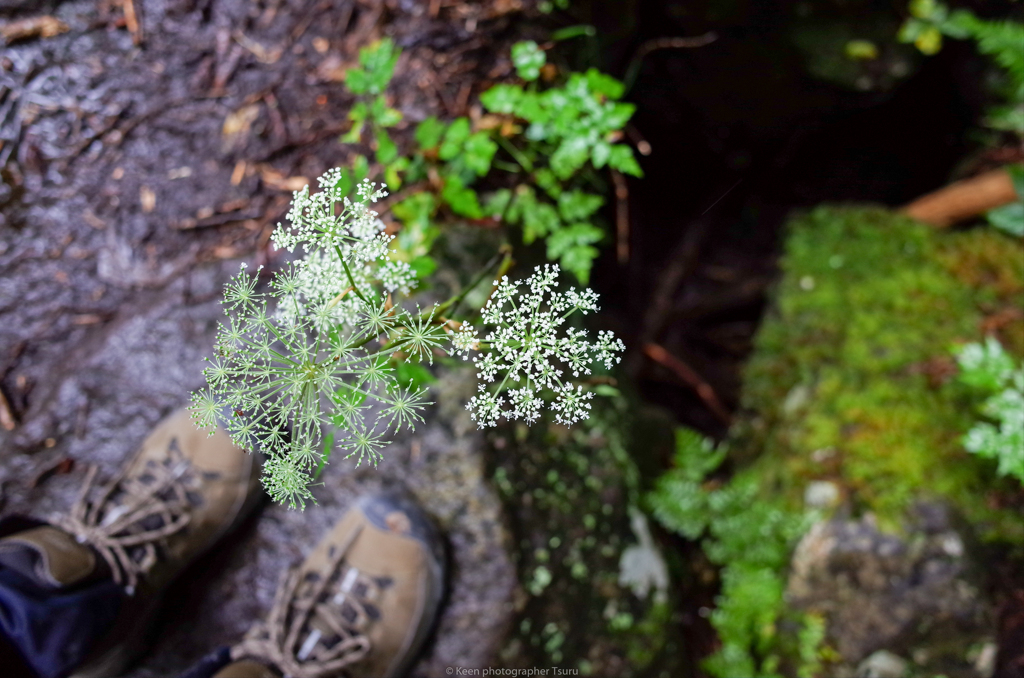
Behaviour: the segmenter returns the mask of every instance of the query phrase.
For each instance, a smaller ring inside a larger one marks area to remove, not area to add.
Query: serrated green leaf
[[[632,149],[628,146],[621,144],[617,144],[611,147],[611,151],[608,162],[611,167],[623,173],[638,177],[643,177],[643,172],[633,156]]]
[[[539,186],[551,197],[557,200],[561,194],[562,190],[561,184],[558,180],[553,171],[548,168],[541,168],[534,173],[533,178],[535,183]]]
[[[382,164],[388,164],[394,160],[398,154],[397,146],[384,128],[378,128],[375,135],[377,144],[376,155],[377,161]]]
[[[624,84],[613,77],[606,74],[602,73],[595,68],[590,68],[586,73],[586,80],[589,90],[596,94],[602,94],[612,100],[618,100],[624,93]]]
[[[384,38],[360,49],[359,61],[364,70],[363,82],[361,83],[364,88],[363,92],[352,91],[360,93],[380,94],[385,90],[393,74],[394,69],[400,54],[400,50],[395,50],[391,38]],[[348,81],[346,73],[346,82],[352,90],[352,86]]]
[[[611,153],[611,144],[603,140],[599,140],[593,147],[591,151],[591,159],[595,168],[601,169],[608,163]]]
[[[537,237],[544,237],[553,232],[557,231],[562,224],[557,211],[553,205],[541,202],[535,202],[523,208],[523,241],[527,244],[532,243]]]
[[[480,95],[480,101],[491,112],[502,114],[510,114],[515,110],[516,106],[523,96],[523,91],[521,87],[509,84],[499,84],[494,86],[487,91]]]
[[[514,224],[520,222],[525,212],[533,207],[536,202],[536,195],[533,188],[524,184],[522,184],[516,187],[511,204],[506,212],[506,220],[510,223]]]
[[[492,159],[498,149],[498,145],[490,139],[486,132],[477,132],[467,138],[464,145],[464,157],[466,165],[479,176],[486,175],[490,169]]]
[[[589,149],[586,139],[582,137],[576,136],[563,140],[550,159],[550,166],[552,170],[559,178],[564,180],[570,177],[585,164],[589,156]]]
[[[446,127],[444,123],[440,121],[434,116],[430,116],[424,120],[417,126],[414,137],[422,150],[426,150],[434,148],[438,146],[445,131]]]
[[[604,234],[602,230],[589,223],[581,222],[564,227],[553,232],[547,239],[547,254],[549,259],[553,260],[563,256],[566,252],[575,247],[597,243],[603,238]]]
[[[360,68],[351,68],[345,74],[345,83],[347,87],[352,93],[359,94],[365,94],[369,90],[370,82],[370,78],[366,71]]]
[[[604,200],[600,195],[588,194],[578,190],[562,193],[558,198],[558,205],[561,216],[567,222],[579,221],[587,218],[604,204]]]
[[[438,152],[438,157],[444,160],[450,160],[458,155],[462,152],[464,143],[470,134],[470,124],[468,118],[460,117],[455,120],[448,128]]]
[[[544,66],[546,61],[546,55],[534,41],[523,41],[513,45],[511,52],[512,60],[520,77],[525,80],[530,81],[536,80],[539,76],[540,68]]]
[[[452,176],[447,179],[441,195],[442,199],[446,202],[454,213],[474,219],[482,218],[483,214],[476,192],[466,186],[458,176]]]

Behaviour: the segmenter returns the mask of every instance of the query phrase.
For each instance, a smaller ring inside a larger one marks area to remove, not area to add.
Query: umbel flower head
[[[266,289],[244,267],[225,289],[223,304],[227,320],[222,324],[205,375],[208,386],[192,395],[192,414],[199,425],[212,431],[219,423],[241,448],[267,454],[262,484],[276,501],[298,509],[313,499],[310,487],[333,449],[324,446],[324,428],[334,428],[333,445],[347,457],[377,465],[394,433],[423,422],[422,410],[429,405],[425,390],[399,383],[393,365],[398,360],[433,362],[434,354],[451,340],[450,352],[472,358],[482,383],[467,407],[480,426],[494,426],[501,418],[536,422],[547,400],[558,422],[570,424],[588,417],[593,394],[568,379],[589,374],[596,363],[611,369],[625,346],[609,332],[600,332],[592,342],[585,331],[565,326],[570,315],[597,311],[597,295],[589,289],[557,291],[558,266],[539,267],[527,281],[513,282],[502,276],[480,316],[490,330],[482,339],[474,326],[464,322],[452,337],[443,328],[455,323],[441,315],[452,302],[413,310],[396,303],[392,296],[414,289],[417,277],[410,266],[389,259],[390,237],[369,205],[387,194],[367,181],[359,185],[355,202],[340,193],[341,171],[332,169],[319,179],[320,191],[312,195],[307,187],[295,193],[287,227],[279,225],[272,238],[277,246],[302,255],[277,272]]]
[[[341,174],[334,169],[320,178],[321,192],[310,195],[308,187],[295,193],[288,228],[279,225],[273,237],[278,247],[305,253],[276,274],[267,293],[258,291],[258,275],[250,275],[243,264],[240,273],[226,286],[223,306],[228,319],[222,325],[205,374],[208,387],[193,394],[192,413],[199,426],[211,429],[219,422],[240,447],[251,451],[257,448],[269,457],[264,467],[263,485],[276,500],[298,508],[313,498],[308,487],[326,458],[321,439],[324,426],[333,426],[340,432],[334,443],[349,457],[376,464],[389,438],[387,431],[415,427],[427,402],[424,391],[399,386],[388,360],[400,349],[414,359],[425,356],[444,336],[441,329],[388,302],[388,292],[415,286],[415,273],[387,259],[389,238],[368,204],[387,194],[368,183],[360,184],[354,203],[336,189]]]
[[[558,423],[571,424],[588,417],[593,393],[568,382],[567,374],[577,377],[590,374],[593,366],[600,363],[607,369],[618,363],[626,346],[610,332],[600,331],[595,341],[590,341],[586,331],[564,326],[570,316],[578,312],[584,315],[598,310],[596,293],[589,289],[557,291],[558,264],[535,268],[534,274],[524,281],[512,282],[505,276],[493,282],[496,288],[482,311],[481,320],[492,328],[482,339],[478,339],[478,329],[467,323],[462,324],[453,338],[453,353],[468,359],[470,352],[478,349],[481,353],[473,358],[481,384],[466,407],[480,427],[495,426],[500,419],[534,422],[539,418],[546,394],[555,396],[550,407]]]

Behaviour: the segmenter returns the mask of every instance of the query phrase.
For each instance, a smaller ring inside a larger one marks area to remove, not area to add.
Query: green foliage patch
[[[609,168],[638,177],[643,174],[629,146],[616,142],[636,107],[617,101],[623,95],[623,84],[595,69],[569,75],[562,85],[540,88],[541,69],[548,68],[545,52],[532,40],[514,44],[510,57],[521,82],[496,84],[479,97],[488,114],[472,121],[464,116],[446,123],[432,116],[419,123],[414,131],[415,151],[403,156],[388,130],[400,124],[402,114],[386,105],[385,91],[400,53],[386,38],[360,51],[360,66],[347,72],[346,85],[358,98],[349,115],[354,125],[341,139],[347,144],[366,140],[390,190],[413,184],[416,190],[406,191],[391,211],[407,228],[411,219],[424,232],[444,208],[457,217],[473,220],[490,219],[520,227],[524,244],[545,239],[547,257],[586,283],[605,232],[592,222],[605,199],[590,190],[605,190],[595,171]],[[429,254],[429,242],[411,254],[400,237],[395,257],[410,263]],[[495,188],[481,195],[483,181]]]
[[[655,489],[648,496],[648,504],[659,522],[691,540],[700,540],[710,562],[721,566],[722,589],[711,619],[721,641],[721,648],[704,662],[704,668],[714,676],[779,676],[782,666],[795,667],[795,675],[813,675],[818,665],[818,648],[824,636],[822,620],[812,615],[792,613],[785,605],[783,572],[794,544],[809,525],[808,516],[786,509],[778,501],[766,500],[755,473],[741,473],[723,485],[705,482],[705,475],[714,471],[724,460],[727,452],[688,428],[677,431],[677,449],[673,468],[658,479]],[[785,620],[801,631],[794,633],[780,633]]]
[[[946,235],[882,209],[822,207],[791,222],[775,308],[762,325],[746,375],[745,406],[759,415],[747,424],[751,447],[765,450],[757,464],[763,477],[797,506],[807,481],[834,478],[843,484],[857,509],[876,512],[882,524],[896,530],[908,505],[922,495],[945,498],[963,511],[984,534],[1015,540],[1024,538],[1019,517],[998,508],[992,493],[1013,490],[996,476],[994,465],[966,452],[962,444],[963,433],[972,426],[979,396],[949,377],[957,370],[949,356],[950,348],[980,338],[984,309],[997,310],[1002,303],[1024,304],[1024,269],[1017,242],[985,229]]]

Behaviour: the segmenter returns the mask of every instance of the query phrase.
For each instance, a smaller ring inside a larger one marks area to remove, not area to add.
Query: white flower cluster
[[[480,350],[481,354],[472,358],[482,383],[466,407],[480,427],[495,426],[499,419],[521,419],[530,424],[538,419],[543,402],[540,392],[553,390],[555,397],[551,407],[558,423],[571,424],[588,417],[592,392],[584,391],[582,386],[565,383],[561,377],[568,371],[575,377],[591,374],[591,367],[597,362],[609,369],[619,361],[625,345],[610,332],[599,331],[596,341],[590,341],[585,330],[562,327],[570,316],[577,312],[584,314],[598,310],[596,293],[589,289],[560,292],[555,289],[559,268],[556,264],[535,268],[534,274],[524,281],[511,282],[506,276],[493,284],[497,287],[481,313],[483,321],[494,328],[479,341],[477,329],[464,323],[453,337],[453,353],[468,359],[469,351]],[[488,386],[497,382],[496,389]]]

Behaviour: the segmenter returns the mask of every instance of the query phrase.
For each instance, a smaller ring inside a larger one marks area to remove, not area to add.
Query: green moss
[[[986,535],[1021,541],[1024,531],[1018,516],[993,507],[992,493],[1006,490],[1005,483],[995,476],[993,465],[965,452],[960,440],[974,421],[969,393],[948,378],[955,370],[950,354],[952,346],[981,338],[987,316],[1002,313],[997,330],[1011,328],[1016,317],[1005,308],[1020,308],[1024,300],[1024,255],[1020,242],[986,229],[944,234],[882,209],[822,207],[792,220],[774,309],[763,322],[746,375],[744,405],[758,415],[733,432],[749,451],[764,449],[755,466],[768,487],[798,506],[808,480],[827,479],[841,483],[857,508],[876,512],[882,525],[897,529],[910,503],[919,497],[941,497],[953,503]]]

